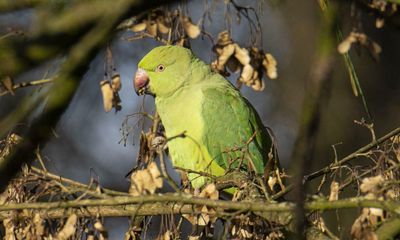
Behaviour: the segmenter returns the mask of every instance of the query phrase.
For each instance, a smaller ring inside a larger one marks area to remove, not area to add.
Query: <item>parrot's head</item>
[[[179,46],[161,46],[153,49],[139,62],[137,71],[134,80],[134,87],[137,95],[148,94],[158,97],[169,96],[185,84],[188,75],[191,73],[190,66],[193,56],[190,50]]]

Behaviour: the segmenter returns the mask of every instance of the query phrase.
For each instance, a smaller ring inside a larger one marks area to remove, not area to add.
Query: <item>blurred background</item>
[[[126,31],[118,34],[110,45],[116,69],[121,74],[122,86],[120,93],[123,109],[117,113],[104,113],[99,82],[104,79],[105,50],[100,51],[92,62],[68,109],[63,115],[55,131],[57,137],[53,137],[43,150],[46,166],[52,172],[87,184],[91,178],[99,179],[101,186],[127,192],[130,182],[124,177],[134,164],[137,156],[141,126],[134,126],[139,119],[130,117],[128,125],[134,128],[126,142],[121,142],[123,123],[127,116],[140,111],[141,107],[150,112],[155,111],[152,97],[137,96],[134,92],[132,80],[139,60],[149,51],[160,44],[152,38],[133,41],[125,40],[133,33]],[[266,80],[266,87],[262,92],[257,92],[247,87],[242,87],[242,92],[257,109],[265,125],[270,127],[276,135],[281,163],[285,169],[295,169],[297,165],[290,159],[296,137],[303,99],[307,86],[307,81],[313,68],[312,60],[315,55],[321,19],[319,6],[316,1],[284,1],[278,4],[259,3],[258,1],[240,1],[240,5],[250,5],[259,10],[259,18],[262,28],[262,49],[273,54],[278,63],[278,78],[274,80]],[[372,117],[376,133],[378,137],[399,126],[400,120],[400,47],[400,34],[399,27],[389,22],[380,29],[375,28],[375,17],[360,9],[357,15],[357,24],[361,24],[364,32],[382,47],[379,62],[374,61],[365,50],[351,52],[351,56]],[[308,173],[327,165],[335,159],[332,145],[336,144],[338,158],[345,156],[371,141],[370,132],[365,127],[355,124],[354,120],[368,119],[360,97],[355,97],[352,92],[348,73],[342,57],[338,52],[330,90],[322,109],[320,127],[318,133],[314,161],[311,166],[307,166]],[[29,9],[0,15],[0,29],[3,34],[10,27],[27,31],[35,27],[35,13]],[[5,116],[15,108],[24,96],[34,96],[39,91],[45,91],[47,86],[19,89],[14,96],[9,94],[0,97],[0,117]],[[213,36],[226,29],[224,1],[217,1],[211,13],[211,22],[206,20],[205,29]],[[29,81],[53,76],[61,59],[47,63],[28,72],[17,78],[15,82]],[[212,43],[206,38],[199,38],[191,41],[191,47],[195,54],[208,63],[215,59],[212,49]],[[347,35],[354,26],[354,18],[350,16],[353,10],[350,1],[342,1],[340,20],[343,34]],[[248,24],[244,21],[238,23],[232,18],[232,38],[245,47],[249,40]],[[120,239],[128,227],[128,223],[124,218],[106,222],[111,235],[109,239]],[[188,1],[186,6],[193,21],[197,22],[202,16],[205,7],[202,1]],[[342,219],[342,226],[351,226],[352,220]],[[237,75],[233,75],[230,80],[235,82]]]

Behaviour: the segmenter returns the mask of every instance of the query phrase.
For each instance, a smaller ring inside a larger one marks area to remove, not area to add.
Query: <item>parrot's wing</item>
[[[203,143],[205,144],[210,156],[224,169],[228,168],[233,169],[237,168],[250,170],[254,170],[261,175],[264,170],[272,144],[271,137],[266,129],[263,125],[256,111],[247,100],[240,95],[240,94],[231,84],[227,82],[221,86],[203,89],[204,100],[202,105],[203,109],[204,127]],[[247,160],[251,159],[252,163]]]

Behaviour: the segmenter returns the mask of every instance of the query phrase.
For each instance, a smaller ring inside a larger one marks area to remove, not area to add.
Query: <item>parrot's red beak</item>
[[[135,91],[138,95],[142,95],[149,92],[148,91],[149,78],[147,74],[143,69],[139,68],[138,69],[135,75],[134,81],[134,85]]]

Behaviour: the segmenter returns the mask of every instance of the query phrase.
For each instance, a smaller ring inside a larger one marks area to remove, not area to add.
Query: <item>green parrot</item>
[[[161,46],[153,49],[139,62],[134,81],[135,92],[139,95],[145,93],[155,97],[155,104],[165,131],[168,142],[169,153],[173,166],[205,173],[218,177],[231,170],[238,169],[242,171],[249,171],[260,175],[265,174],[266,169],[275,166],[276,152],[269,130],[263,125],[259,116],[253,107],[228,80],[219,74],[212,71],[209,65],[197,58],[189,49],[177,46]],[[199,188],[209,181],[206,176],[191,171],[188,176],[193,188]]]

